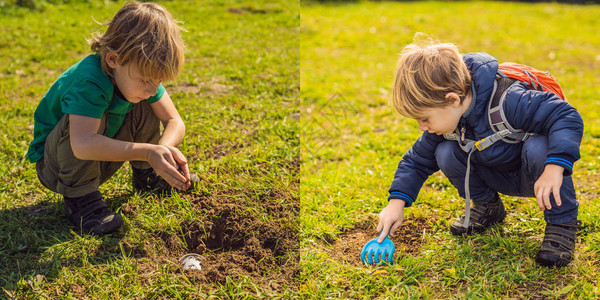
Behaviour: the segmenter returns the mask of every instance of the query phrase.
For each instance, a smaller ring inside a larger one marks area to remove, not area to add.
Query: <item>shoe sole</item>
[[[572,259],[567,260],[563,259],[552,253],[547,251],[539,251],[536,256],[535,261],[542,266],[549,267],[564,267],[568,265],[572,260]]]
[[[104,224],[99,225],[95,226],[92,230],[92,233],[96,235],[102,235],[110,233],[116,230],[122,226],[124,222],[124,221],[121,215],[117,213],[114,213],[114,215],[113,220]]]

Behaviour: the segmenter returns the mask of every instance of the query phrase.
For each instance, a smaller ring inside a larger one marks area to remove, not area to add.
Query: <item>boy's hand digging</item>
[[[377,227],[377,231],[381,233],[378,239],[378,243],[382,242],[388,234],[388,232],[391,237],[397,229],[403,222],[403,211],[406,202],[404,200],[396,199],[390,199],[388,205],[383,209],[379,215],[379,223]]]
[[[190,174],[186,159],[179,149],[175,147],[165,145],[171,152],[171,153],[177,164],[176,167],[181,174],[185,177],[187,185],[186,189],[189,188],[190,184]]]
[[[185,164],[184,170],[187,170],[187,163],[179,150],[173,151],[167,146],[162,145],[158,145],[153,147],[151,151],[148,151],[147,161],[159,176],[166,180],[171,186],[181,190],[185,190],[190,186],[189,175],[189,169],[187,172],[187,177],[178,171],[178,162],[184,162]],[[177,153],[174,157],[173,152],[177,152]]]

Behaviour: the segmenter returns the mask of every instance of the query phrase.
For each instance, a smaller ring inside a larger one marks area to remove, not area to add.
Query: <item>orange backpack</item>
[[[567,100],[556,78],[549,72],[545,71],[541,71],[529,66],[510,62],[499,64],[499,72],[500,72],[510,78],[525,82],[532,89],[542,91],[551,92],[557,95],[563,100]]]
[[[529,66],[510,62],[506,62],[499,65],[493,92],[489,103],[488,114],[489,123],[494,133],[502,132],[509,133],[509,135],[503,134],[502,141],[509,143],[516,143],[524,141],[532,135],[519,129],[514,129],[506,120],[502,105],[505,99],[508,88],[514,84],[526,83],[530,89],[554,93],[563,100],[567,100],[558,82],[554,76],[548,72],[538,70]],[[487,148],[490,144],[482,148]]]

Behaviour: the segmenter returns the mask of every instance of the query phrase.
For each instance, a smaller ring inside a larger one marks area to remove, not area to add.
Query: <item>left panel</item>
[[[10,1],[0,4],[0,122],[4,124],[0,142],[0,286],[10,298],[48,297],[103,298],[176,298],[292,296],[296,294],[299,271],[299,102],[299,40],[300,6],[298,1],[157,1],[180,23],[185,47],[185,63],[175,80],[162,82],[185,126],[185,134],[176,147],[184,157],[191,173],[198,176],[198,182],[187,192],[174,191],[168,195],[138,190],[132,184],[132,166],[127,162],[98,188],[107,207],[122,216],[124,224],[114,232],[102,235],[87,234],[69,222],[65,216],[63,195],[52,191],[40,183],[35,165],[25,155],[34,136],[34,114],[42,98],[65,71],[92,53],[86,40],[95,32],[104,33],[108,28],[99,24],[110,21],[126,2],[66,1]],[[114,96],[127,98],[113,78]],[[109,101],[104,114],[110,118],[115,104]],[[170,125],[162,120],[161,133]]]

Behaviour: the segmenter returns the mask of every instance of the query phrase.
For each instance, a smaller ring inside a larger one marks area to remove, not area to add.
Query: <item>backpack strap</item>
[[[461,134],[458,128],[456,128],[454,133],[448,134],[444,134],[443,137],[447,140],[456,141],[460,147],[463,151],[468,153],[473,147],[475,143],[475,141],[465,138],[466,139],[461,139]]]
[[[505,100],[508,88],[516,84],[520,84],[520,81],[508,77],[500,71],[498,71],[489,103],[488,110],[488,121],[494,133],[478,141],[466,140],[461,141],[458,129],[452,134],[443,136],[448,140],[457,140],[462,150],[468,153],[467,160],[467,166],[464,184],[465,190],[465,197],[466,205],[465,216],[463,222],[463,226],[467,229],[470,219],[470,204],[471,200],[470,195],[470,163],[471,155],[477,150],[482,151],[500,140],[509,143],[518,143],[526,140],[534,134],[514,129],[508,122],[504,113],[502,104]]]
[[[522,130],[513,128],[506,119],[503,108],[503,103],[505,100],[508,89],[512,86],[517,84],[521,84],[520,81],[510,78],[503,74],[503,73],[499,71],[495,81],[491,98],[489,102],[488,111],[488,119],[490,126],[495,133],[504,132],[507,130],[511,133],[503,137],[500,139],[507,143],[518,143],[527,140],[532,134],[525,132]]]
[[[457,141],[462,150],[469,153],[473,150],[477,150],[482,151],[500,140],[509,143],[514,144],[525,141],[534,134],[518,129],[514,129],[508,122],[504,113],[503,104],[505,100],[508,89],[514,85],[522,83],[519,80],[513,79],[498,71],[488,106],[488,121],[494,133],[480,140],[476,141],[466,139],[462,139],[458,127],[453,134],[444,135],[444,139]]]

